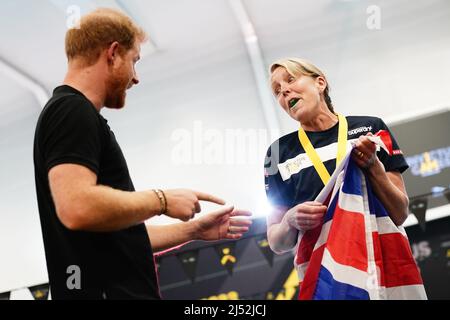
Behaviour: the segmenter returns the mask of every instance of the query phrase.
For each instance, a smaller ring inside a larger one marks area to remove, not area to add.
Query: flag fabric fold
[[[327,205],[328,209],[322,226],[304,233],[299,232],[294,263],[300,280],[299,299],[312,299],[316,300],[329,299],[367,299],[374,300],[397,299],[427,299],[421,276],[412,254],[407,236],[403,227],[394,225],[388,213],[372,191],[368,179],[350,157],[350,150],[316,200]],[[382,143],[381,147],[386,148],[385,138]]]

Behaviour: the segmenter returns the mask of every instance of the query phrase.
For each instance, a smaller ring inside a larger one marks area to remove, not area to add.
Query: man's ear
[[[322,76],[318,76],[315,80],[317,86],[320,92],[324,92],[327,86],[327,82],[325,78]]]
[[[119,54],[119,43],[116,41],[109,46],[109,47],[107,51],[107,55],[108,63],[113,63],[116,58]]]

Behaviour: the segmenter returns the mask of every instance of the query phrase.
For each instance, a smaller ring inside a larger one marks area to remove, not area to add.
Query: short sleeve
[[[43,120],[40,140],[42,153],[47,170],[48,171],[54,166],[65,163],[71,163],[85,166],[98,174],[102,145],[102,139],[100,119],[96,111],[86,100],[81,97],[76,97],[72,96],[64,99],[51,107],[46,116]]]
[[[383,148],[378,155],[379,158],[385,167],[385,171],[397,171],[402,173],[408,169],[409,167],[397,142],[391,131],[381,118],[379,121],[379,129],[387,131],[390,137],[392,144],[392,148],[393,154],[389,155]]]
[[[276,148],[277,143],[274,143],[268,150],[266,154],[264,166],[265,182],[265,187],[266,195],[270,204],[274,206],[281,206],[291,208],[291,200],[292,198],[289,194],[288,188],[282,179],[278,169],[279,157],[279,150],[280,149]]]

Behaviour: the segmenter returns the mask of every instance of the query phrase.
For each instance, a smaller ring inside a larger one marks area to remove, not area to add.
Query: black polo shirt
[[[68,86],[60,86],[54,90],[53,96],[44,108],[39,118],[35,132],[34,151],[35,182],[52,299],[160,299],[153,255],[149,238],[144,223],[116,232],[90,232],[72,231],[66,228],[57,217],[49,186],[48,173],[51,168],[59,164],[70,163],[84,166],[96,173],[98,184],[125,191],[135,191],[125,159],[113,133],[105,120],[97,111],[92,103],[80,92]],[[77,285],[76,275],[80,275],[80,289]]]
[[[265,186],[268,199],[272,205],[290,208],[306,201],[312,201],[318,196],[324,185],[318,174],[300,143],[297,130],[276,140],[267,151],[265,162]],[[383,148],[377,152],[377,156],[383,164],[386,171],[393,171],[404,172],[408,167],[404,157],[394,137],[382,119],[376,117],[362,116],[346,116],[348,124],[348,144],[346,148],[350,148],[351,141],[370,132],[374,134],[383,129],[389,133],[392,141],[393,155],[387,154]],[[305,132],[322,160],[330,175],[335,171],[336,165],[338,130],[338,123],[327,130],[315,132]]]

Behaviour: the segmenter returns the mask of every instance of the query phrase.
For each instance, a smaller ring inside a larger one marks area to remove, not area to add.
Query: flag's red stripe
[[[362,214],[343,210],[337,205],[334,215],[333,221],[329,233],[327,243],[327,247],[332,257],[337,263],[350,266],[363,271],[367,271],[367,246],[365,236],[364,217]]]
[[[314,250],[314,251],[311,257],[305,277],[301,285],[299,296],[299,300],[311,300],[315,291],[318,277],[320,271],[323,253],[326,246],[325,244]]]
[[[381,286],[385,286],[385,279],[383,261],[383,257],[381,249],[380,241],[378,232],[373,232],[372,235],[374,246],[374,256],[376,264],[377,270],[372,271],[377,273],[378,277]]]
[[[390,287],[410,285],[419,284],[423,284],[419,271],[412,254],[408,240],[400,233],[392,233],[379,235],[381,250],[383,258],[383,264],[385,275],[385,286]]]
[[[320,235],[322,226],[320,226],[312,230],[308,231],[302,236],[301,241],[299,245],[296,260],[296,264],[301,264],[305,262],[309,261],[315,245],[319,236]]]

